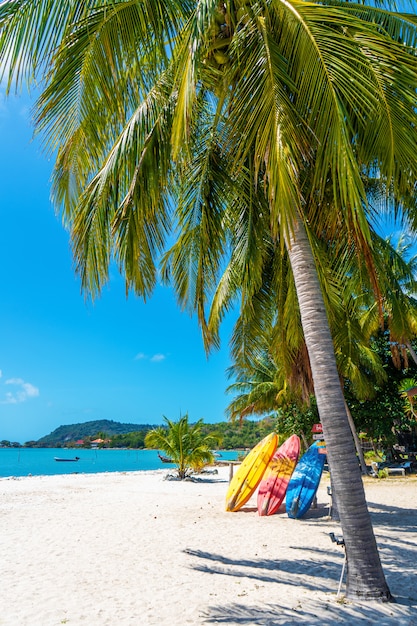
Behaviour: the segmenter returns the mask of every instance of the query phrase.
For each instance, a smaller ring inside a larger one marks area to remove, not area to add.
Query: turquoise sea
[[[76,449],[30,448],[0,448],[0,477],[39,475],[49,475],[79,473],[88,473],[140,471],[170,468],[174,466],[160,461],[156,450],[102,449]],[[220,451],[219,460],[236,460],[238,452],[230,451]],[[66,458],[73,458],[79,456],[78,462],[57,462],[53,457]]]

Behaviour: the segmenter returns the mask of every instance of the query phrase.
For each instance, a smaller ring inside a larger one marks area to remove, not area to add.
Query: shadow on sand
[[[257,626],[274,626],[301,623],[310,626],[331,626],[335,624],[381,626],[417,626],[417,595],[408,587],[402,590],[394,603],[382,604],[376,603],[356,604],[336,602],[336,595],[343,559],[343,551],[336,553],[332,550],[311,547],[303,549],[306,558],[283,559],[278,561],[267,559],[258,559],[238,560],[218,554],[189,549],[184,551],[194,560],[191,566],[195,570],[213,575],[230,576],[265,583],[277,583],[295,588],[301,588],[317,594],[316,602],[307,597],[299,601],[291,590],[287,595],[281,586],[272,587],[270,592],[285,598],[282,604],[271,604],[259,606],[233,602],[219,606],[211,606],[204,614],[203,624],[217,624]],[[402,583],[407,586],[407,577],[413,573],[405,568],[402,574]],[[411,592],[414,597],[403,595]]]
[[[396,529],[407,532],[417,532],[417,516],[415,508],[411,508],[407,509],[399,507],[370,502],[368,500],[367,504],[374,524],[383,527],[388,527],[392,530]]]
[[[192,565],[193,569],[206,573],[250,579],[260,582],[278,583],[297,586],[301,584],[308,589],[315,591],[323,589],[322,579],[335,580],[334,584],[329,584],[330,588],[336,589],[342,566],[343,554],[337,555],[337,561],[334,562],[335,555],[333,551],[306,548],[306,550],[319,554],[319,561],[315,562],[310,558],[289,560],[284,558],[278,561],[266,559],[236,560],[220,555],[197,550],[186,549],[185,553],[201,560]],[[303,574],[303,581],[296,576]],[[304,578],[308,572],[308,580]]]
[[[298,603],[290,608],[272,603],[261,607],[232,603],[225,606],[212,606],[204,617],[204,624],[225,624],[229,626],[245,625],[250,626],[283,626],[289,624],[304,624],[310,626],[333,626],[337,624],[348,626],[366,625],[371,626],[417,626],[417,618],[412,615],[413,609],[407,611],[396,605],[375,604],[359,605],[341,604],[334,602],[307,602],[303,601],[302,605]]]

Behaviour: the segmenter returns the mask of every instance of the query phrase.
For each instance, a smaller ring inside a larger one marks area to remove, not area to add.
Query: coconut
[[[223,12],[221,11],[216,11],[215,16],[215,22],[220,25],[223,25],[225,22],[225,16]]]
[[[223,52],[220,50],[216,50],[213,55],[216,62],[220,65],[227,63],[229,59],[227,54]]]

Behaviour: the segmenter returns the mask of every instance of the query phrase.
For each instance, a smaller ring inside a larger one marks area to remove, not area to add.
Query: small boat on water
[[[161,455],[158,451],[158,456],[163,463],[173,463],[173,460],[171,458]]]
[[[54,460],[60,462],[76,462],[81,458],[77,456],[76,457],[70,458],[54,457]]]

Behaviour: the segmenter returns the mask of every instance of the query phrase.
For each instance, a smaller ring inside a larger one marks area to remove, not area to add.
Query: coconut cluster
[[[233,29],[248,22],[249,16],[249,9],[252,3],[247,0],[237,0],[229,13],[224,3],[220,3],[216,11],[213,24],[211,29],[212,41],[208,58],[209,64],[213,67],[219,67],[227,63],[229,59],[228,54],[228,49],[233,33]]]

